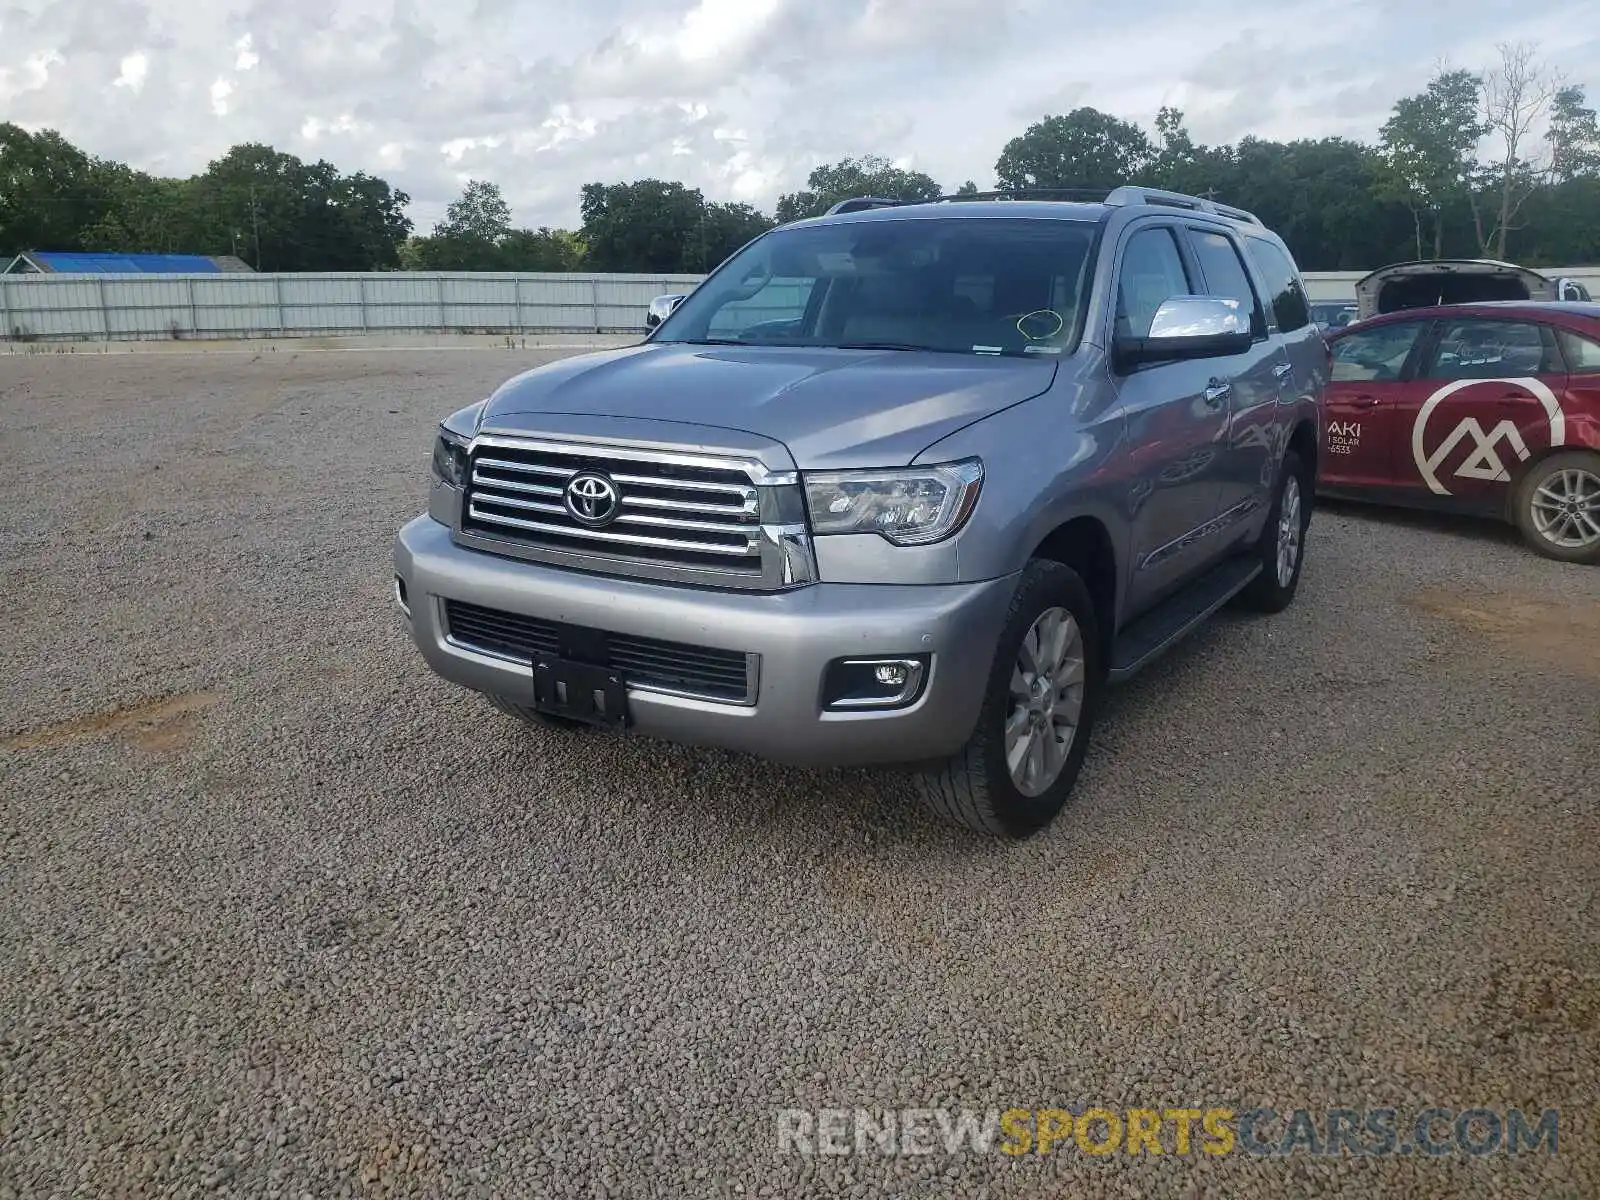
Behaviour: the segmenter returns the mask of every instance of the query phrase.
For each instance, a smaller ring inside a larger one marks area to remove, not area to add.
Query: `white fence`
[[[646,307],[654,295],[690,290],[702,277],[693,275],[548,274],[382,272],[378,273],[134,275],[0,275],[0,335],[16,341],[53,340],[202,339],[364,334],[461,333],[642,332]]]
[[[446,273],[382,273],[134,275],[0,275],[0,341],[56,341],[158,339],[220,339],[377,334],[641,333],[647,304],[656,295],[690,290],[703,275]],[[1305,277],[1312,300],[1351,299],[1362,272],[1310,272]],[[1543,275],[1576,277],[1600,296],[1600,267],[1550,269]],[[763,294],[758,304],[769,305],[774,297]]]

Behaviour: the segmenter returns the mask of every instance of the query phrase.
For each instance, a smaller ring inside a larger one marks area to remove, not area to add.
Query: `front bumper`
[[[446,615],[447,600],[622,635],[738,651],[759,656],[753,702],[734,703],[629,687],[629,708],[634,731],[685,744],[720,746],[795,765],[836,766],[915,761],[946,756],[963,746],[977,722],[997,642],[1016,584],[1016,577],[959,585],[818,584],[776,594],[721,591],[592,575],[488,554],[455,545],[449,528],[423,515],[408,523],[394,539],[393,570],[403,583],[412,637],[431,669],[444,678],[472,689],[532,705],[533,681],[531,665],[471,648],[450,636]],[[929,655],[928,674],[919,697],[904,708],[851,711],[824,710],[824,672],[834,659]]]

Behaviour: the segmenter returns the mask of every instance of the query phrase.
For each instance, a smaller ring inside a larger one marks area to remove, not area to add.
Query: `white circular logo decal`
[[[1498,446],[1505,442],[1520,463],[1532,455],[1515,420],[1507,417],[1486,431],[1477,415],[1465,415],[1430,453],[1427,449],[1427,428],[1431,416],[1445,400],[1468,388],[1486,386],[1519,387],[1541,403],[1549,428],[1551,448],[1565,444],[1565,419],[1558,398],[1548,386],[1537,378],[1514,378],[1453,380],[1431,394],[1421,406],[1411,430],[1412,455],[1420,476],[1433,493],[1447,497],[1453,493],[1439,478],[1439,469],[1463,441],[1471,441],[1473,448],[1464,462],[1451,473],[1454,477],[1489,482],[1510,482],[1510,472],[1499,454]]]

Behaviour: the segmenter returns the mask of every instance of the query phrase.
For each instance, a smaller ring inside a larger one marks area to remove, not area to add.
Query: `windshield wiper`
[[[668,341],[680,344],[699,345],[711,345],[742,346],[759,344],[738,339],[724,338],[701,338],[699,339],[661,339],[664,341]]]
[[[833,344],[832,348],[852,350],[920,351],[935,351],[936,348],[923,345],[889,341],[859,341]]]

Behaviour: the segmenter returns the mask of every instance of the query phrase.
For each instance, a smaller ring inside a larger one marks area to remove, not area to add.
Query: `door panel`
[[[1486,511],[1503,511],[1510,483],[1523,462],[1565,438],[1561,398],[1568,381],[1552,329],[1533,322],[1462,318],[1441,320],[1423,355],[1416,382],[1406,388],[1393,413],[1398,484],[1420,500]]]
[[[1271,465],[1276,454],[1273,439],[1278,399],[1291,368],[1282,347],[1270,336],[1268,316],[1233,238],[1219,230],[1186,225],[1185,238],[1200,267],[1207,294],[1239,300],[1250,313],[1257,341],[1248,352],[1231,358],[1213,360],[1214,373],[1230,382],[1229,417],[1218,472],[1218,514],[1246,515],[1252,503],[1262,503],[1271,482]]]
[[[1223,382],[1222,359],[1215,362],[1175,362],[1143,368],[1119,379],[1118,391],[1130,438],[1130,509],[1132,544],[1129,596],[1131,609],[1139,611],[1180,585],[1217,553],[1220,540],[1206,531],[1217,511],[1221,452],[1225,443],[1229,414],[1227,390],[1212,384]],[[1143,225],[1122,246],[1116,288],[1116,327],[1125,336],[1144,336],[1160,303],[1174,296],[1201,293],[1180,252],[1175,230],[1167,225]]]
[[[1400,428],[1396,422],[1428,321],[1405,321],[1352,331],[1332,342],[1333,364],[1330,381],[1325,393],[1326,420],[1318,481],[1331,488],[1354,490],[1392,488],[1397,482],[1397,444]]]

